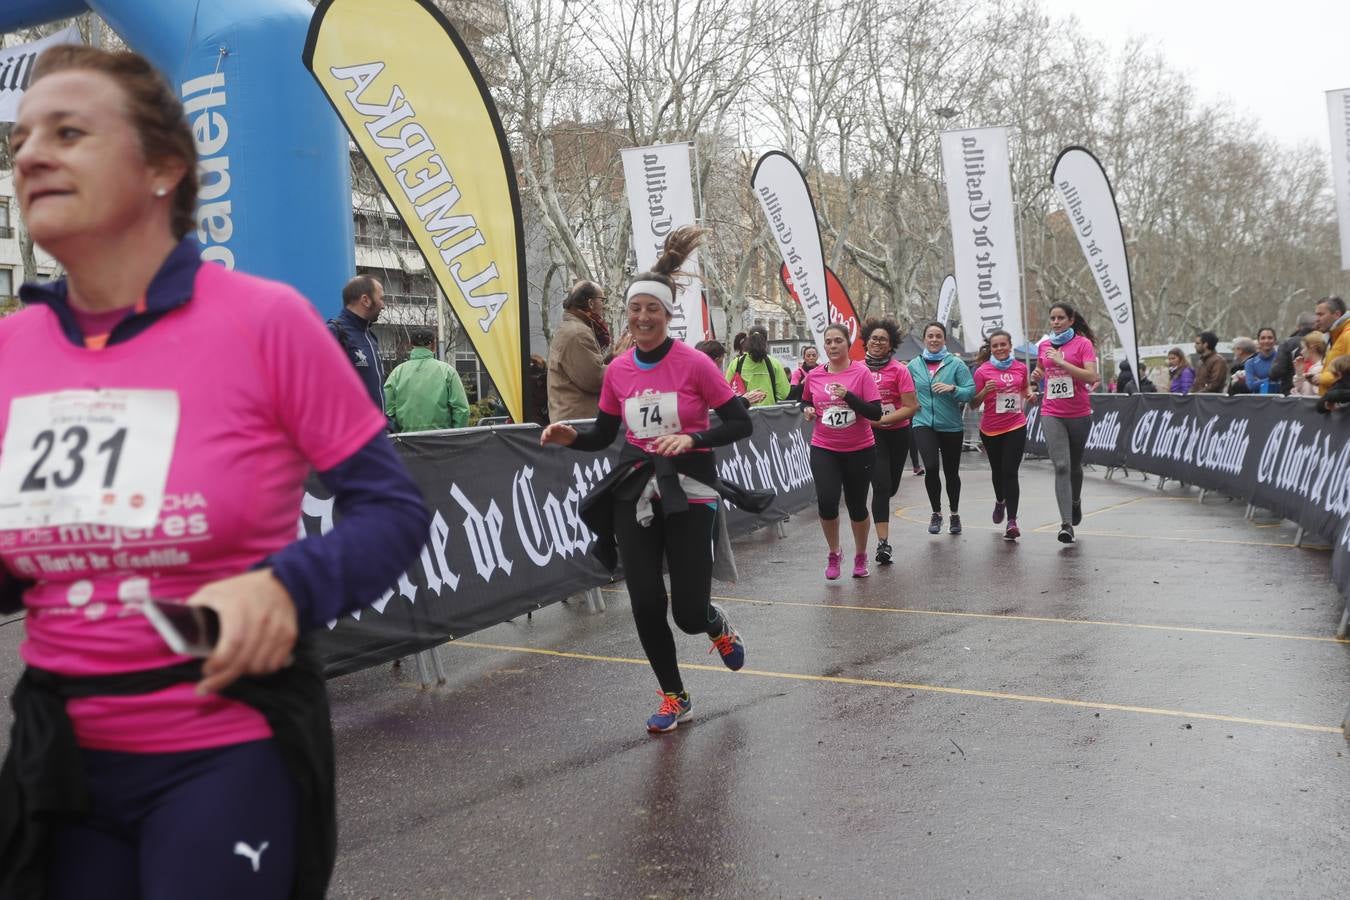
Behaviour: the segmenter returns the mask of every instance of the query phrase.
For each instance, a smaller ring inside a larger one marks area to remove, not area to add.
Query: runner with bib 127
[[[868,577],[867,542],[870,526],[867,496],[876,455],[873,431],[869,423],[882,418],[880,394],[870,370],[862,363],[850,359],[848,350],[850,338],[846,327],[833,323],[825,328],[824,339],[827,364],[816,367],[803,379],[801,400],[805,418],[817,420],[811,439],[811,467],[817,490],[819,519],[829,548],[825,577],[831,581],[840,577],[841,552],[838,517],[841,491],[848,509],[854,540],[854,578]]]

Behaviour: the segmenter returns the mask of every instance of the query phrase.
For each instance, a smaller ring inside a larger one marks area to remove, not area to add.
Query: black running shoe
[[[941,530],[943,518],[939,512],[935,512],[931,515],[928,531],[931,534],[938,534]]]
[[[875,561],[881,565],[891,565],[893,552],[891,545],[885,540],[880,540],[878,543],[875,556]]]
[[[1074,543],[1075,539],[1074,532],[1072,525],[1068,523],[1062,523],[1057,537],[1059,542],[1067,544]]]
[[[949,533],[953,535],[958,535],[962,533],[962,523],[959,515],[955,513],[952,513],[949,520]]]

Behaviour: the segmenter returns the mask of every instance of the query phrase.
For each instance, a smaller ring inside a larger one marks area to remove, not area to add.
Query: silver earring
[[[157,197],[163,197],[167,195],[167,189],[163,187],[157,187],[153,194]]]

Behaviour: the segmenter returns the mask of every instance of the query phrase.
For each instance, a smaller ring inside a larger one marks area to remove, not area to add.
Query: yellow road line
[[[1086,519],[1104,512],[1116,510],[1142,501],[1147,497],[1136,497],[1084,513],[1083,518]]]
[[[1149,715],[1202,720],[1341,735],[1343,731],[1339,727],[1261,719],[1151,707],[1069,699],[892,681],[747,669],[732,674],[726,667],[681,662],[683,669],[807,682],[836,684],[955,695],[1016,702],[1038,703],[1086,709],[1139,713]],[[574,660],[648,666],[647,660],[460,640],[450,642],[449,646],[540,655]]]
[[[970,612],[881,607],[857,605],[743,598],[726,596],[712,596],[712,600],[751,604],[914,615],[1017,621],[1075,625],[1082,625],[1241,637],[1333,643],[1350,645],[1350,640],[1333,637],[1247,631],[1184,626],[1171,626],[1101,620],[1090,620],[1005,614],[991,614]],[[627,593],[616,588],[602,588],[602,592],[620,594]]]

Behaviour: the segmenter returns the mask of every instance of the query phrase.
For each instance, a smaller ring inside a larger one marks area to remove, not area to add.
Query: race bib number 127
[[[130,528],[151,528],[156,524],[162,504],[179,421],[179,398],[175,391],[135,390],[77,390],[13,398],[0,455],[0,529],[84,523]]]
[[[846,406],[830,406],[820,412],[820,422],[827,427],[838,429],[848,428],[856,422],[856,415],[852,409]]]

